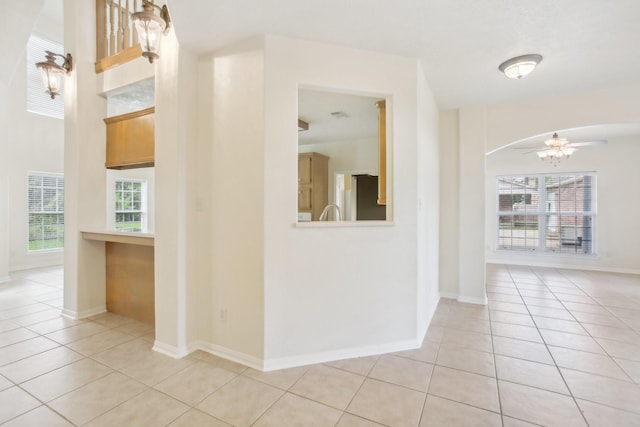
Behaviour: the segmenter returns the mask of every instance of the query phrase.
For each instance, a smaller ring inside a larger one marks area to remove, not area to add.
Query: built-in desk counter
[[[137,320],[141,322],[153,325],[155,321],[154,286],[154,236],[148,233],[120,232],[112,230],[81,230],[82,236],[85,240],[105,241],[106,295],[106,303],[107,311]]]
[[[124,232],[112,230],[100,229],[88,229],[86,230],[81,230],[82,237],[87,240],[94,240],[118,243],[124,243],[145,246],[154,246],[154,235],[149,233],[129,232]]]

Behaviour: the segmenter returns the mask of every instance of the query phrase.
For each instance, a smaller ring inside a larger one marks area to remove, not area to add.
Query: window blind
[[[512,250],[531,250],[564,253],[593,254],[595,206],[595,174],[587,173],[555,174],[499,177],[497,181],[497,196],[498,248]]]
[[[29,172],[28,177],[28,221],[29,225],[28,240],[28,251],[35,251],[51,249],[59,249],[64,247],[64,178],[61,174]]]

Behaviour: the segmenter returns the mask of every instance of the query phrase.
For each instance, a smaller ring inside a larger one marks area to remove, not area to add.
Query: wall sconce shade
[[[40,71],[43,83],[51,97],[51,99],[55,99],[55,96],[59,94],[62,84],[62,78],[72,70],[72,57],[70,53],[65,56],[48,51],[45,51],[47,61],[36,63],[36,67]],[[56,64],[56,57],[60,57],[64,60],[62,65]]]
[[[147,0],[143,0],[143,11],[133,13],[131,17],[134,22],[140,43],[143,51],[142,55],[148,59],[150,63],[159,58],[160,42],[161,36],[169,31],[171,24],[169,13],[166,5],[160,7]],[[158,8],[160,12],[159,16],[155,15],[154,8]]]
[[[514,79],[520,79],[532,73],[536,67],[543,59],[541,55],[535,54],[528,54],[512,58],[500,64],[498,68],[502,72],[509,78]]]

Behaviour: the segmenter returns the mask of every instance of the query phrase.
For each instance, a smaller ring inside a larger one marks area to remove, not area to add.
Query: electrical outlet
[[[225,308],[221,308],[219,311],[219,320],[222,322],[226,322],[227,318],[227,309]]]

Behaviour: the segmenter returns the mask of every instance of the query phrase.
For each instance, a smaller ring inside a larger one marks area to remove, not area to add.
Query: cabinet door
[[[311,155],[299,155],[298,162],[298,184],[301,185],[311,184],[312,180],[312,159]]]
[[[308,211],[312,210],[312,188],[309,186],[299,186],[298,197],[298,211]]]
[[[154,108],[139,111],[105,119],[107,135],[106,168],[122,169],[153,166],[154,162]]]
[[[378,191],[378,199],[377,203],[380,205],[386,205],[387,201],[386,188],[386,101],[380,101],[376,104],[378,108],[378,126],[379,148],[379,168]]]

